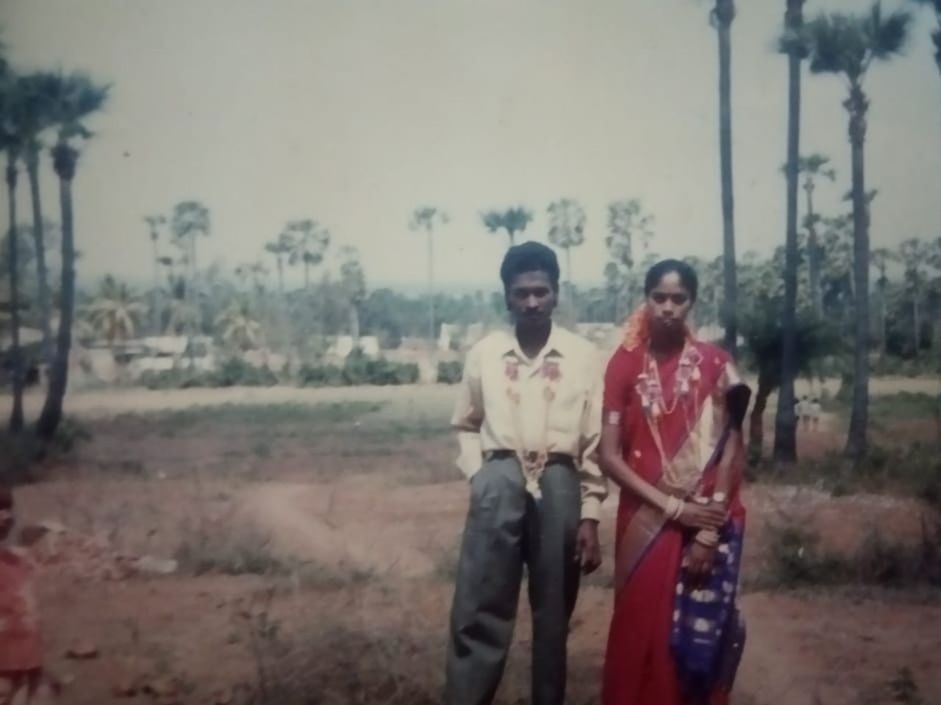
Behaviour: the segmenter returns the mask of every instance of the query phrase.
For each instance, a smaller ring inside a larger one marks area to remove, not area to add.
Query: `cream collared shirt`
[[[607,493],[606,481],[598,467],[597,454],[601,427],[603,382],[601,353],[590,342],[554,324],[549,339],[541,352],[532,360],[523,353],[513,331],[500,331],[489,334],[472,347],[466,357],[462,382],[451,425],[458,431],[460,454],[457,464],[469,479],[481,468],[483,452],[494,450],[542,451],[567,454],[574,458],[578,469],[582,495],[582,519],[599,519],[601,504]]]

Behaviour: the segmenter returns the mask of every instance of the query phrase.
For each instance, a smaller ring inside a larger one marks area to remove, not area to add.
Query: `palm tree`
[[[736,15],[735,0],[715,0],[710,16],[710,21],[717,31],[718,41],[719,77],[718,85],[719,95],[719,134],[720,156],[721,197],[723,224],[723,279],[724,299],[723,308],[725,333],[724,344],[731,354],[736,354],[737,338],[737,289],[734,218],[732,146],[731,89],[731,27]]]
[[[188,270],[187,282],[185,289],[187,299],[193,308],[197,310],[198,282],[197,237],[201,235],[207,238],[210,232],[210,214],[208,209],[201,203],[197,201],[185,201],[177,204],[174,209],[171,221],[171,227],[175,242],[185,254]],[[198,316],[194,326],[195,330],[201,330],[201,321]],[[191,335],[196,331],[191,331]]]
[[[878,1],[865,15],[821,14],[808,26],[811,45],[811,71],[816,74],[824,73],[839,75],[846,80],[849,90],[844,105],[849,115],[849,139],[851,143],[855,300],[855,341],[852,409],[845,453],[856,461],[860,460],[866,452],[868,420],[869,284],[869,206],[865,189],[864,152],[869,101],[863,89],[863,81],[873,61],[887,61],[902,51],[907,41],[911,17],[908,13],[899,11],[884,16]]]
[[[781,51],[787,54],[789,67],[787,156],[786,221],[783,316],[782,315],[780,385],[775,425],[774,458],[775,462],[792,463],[797,461],[795,398],[794,385],[797,369],[797,285],[799,261],[797,227],[801,94],[801,64],[806,55],[806,48],[803,38],[803,0],[786,0],[785,31],[780,42]]]
[[[586,216],[584,208],[574,199],[562,198],[548,205],[549,228],[548,237],[550,243],[564,250],[566,257],[567,282],[570,298],[572,295],[572,280],[571,249],[584,243],[584,232],[586,224]]]
[[[276,269],[278,277],[278,289],[279,293],[283,298],[284,292],[284,282],[283,277],[284,261],[284,257],[294,251],[296,247],[292,233],[289,228],[285,228],[274,241],[265,244],[265,250],[274,256],[276,261]]]
[[[110,274],[101,281],[97,293],[85,311],[86,317],[98,335],[106,340],[112,351],[116,343],[126,341],[134,337],[139,319],[147,311],[145,306],[125,283],[116,281]]]
[[[331,238],[330,231],[316,221],[310,219],[289,222],[286,229],[290,234],[293,247],[290,253],[289,264],[294,265],[299,262],[303,264],[304,272],[304,287],[307,292],[310,288],[310,268],[322,263]]]
[[[493,209],[481,214],[481,218],[483,223],[492,234],[505,229],[509,240],[509,247],[514,246],[516,233],[525,231],[534,215],[524,207],[520,206],[501,210]]]
[[[24,383],[19,335],[20,329],[19,274],[18,257],[19,251],[18,230],[16,219],[16,190],[18,178],[17,162],[23,152],[24,136],[22,119],[23,101],[15,80],[4,72],[0,79],[0,142],[0,149],[6,154],[6,168],[5,172],[9,211],[8,260],[10,287],[11,347],[13,402],[9,424],[10,433],[19,433],[24,426],[23,403],[23,393]]]
[[[653,236],[653,216],[644,213],[641,203],[638,199],[625,199],[608,204],[608,224],[609,234],[605,241],[610,255],[616,264],[623,269],[625,276],[630,282],[636,260],[635,252],[635,238],[640,237],[642,250],[646,251]],[[630,311],[633,307],[633,293],[631,288],[627,287],[628,299],[627,306]]]
[[[921,334],[922,330],[921,309],[924,281],[924,265],[930,260],[932,252],[930,247],[920,240],[914,238],[902,242],[899,247],[898,259],[904,265],[905,281],[911,297],[913,324],[913,352],[916,357],[920,355],[922,344]]]
[[[432,341],[436,339],[435,305],[434,300],[435,295],[434,278],[434,256],[433,237],[436,227],[449,223],[449,215],[435,207],[425,206],[417,208],[413,213],[409,225],[411,231],[425,231],[427,239],[428,265],[429,329],[429,337]]]
[[[366,288],[365,275],[359,259],[359,252],[354,247],[344,247],[340,253],[342,260],[340,268],[341,285],[346,297],[349,308],[350,324],[350,333],[354,348],[358,347],[360,335],[359,309],[366,296]]]
[[[232,304],[216,318],[215,324],[219,331],[219,335],[224,342],[242,351],[250,350],[257,347],[261,339],[261,325],[256,319],[250,303],[247,299],[242,298]]]
[[[937,26],[932,32],[932,38],[935,49],[934,59],[940,72],[941,70],[941,0],[912,0],[917,4],[931,7],[934,11],[937,22]]]
[[[158,250],[159,228],[166,224],[166,218],[162,215],[150,215],[143,218],[148,227],[150,239],[152,244],[152,260],[154,283],[151,295],[152,330],[154,335],[158,335],[160,328],[159,292],[160,286],[159,267],[161,263],[161,259]]]
[[[828,166],[830,162],[828,157],[818,154],[813,154],[808,156],[803,156],[798,159],[798,173],[804,176],[802,187],[805,192],[806,204],[806,211],[804,219],[804,225],[808,234],[807,250],[809,275],[810,298],[814,313],[818,316],[822,314],[822,307],[820,281],[821,263],[820,259],[822,254],[817,229],[821,217],[815,213],[813,202],[813,195],[816,188],[816,178],[821,177],[834,181],[836,176],[835,170]]]
[[[879,293],[879,324],[881,357],[885,358],[887,351],[887,294],[888,284],[887,269],[890,262],[897,261],[898,257],[894,252],[886,248],[879,248],[872,251],[871,256],[871,264],[878,270],[879,274],[876,283],[876,287]]]
[[[102,109],[108,97],[109,87],[98,84],[84,74],[63,75],[58,73],[47,81],[46,88],[52,117],[50,122],[58,128],[57,140],[52,149],[53,167],[59,179],[61,215],[61,273],[60,314],[55,359],[44,405],[37,424],[39,436],[48,439],[52,437],[61,421],[63,404],[68,378],[68,363],[71,346],[71,328],[74,315],[75,281],[75,235],[73,218],[72,185],[75,176],[79,154],[75,139],[87,140],[93,134],[82,124],[86,118]]]
[[[30,191],[33,225],[33,240],[36,257],[37,277],[37,297],[42,335],[42,359],[49,370],[53,361],[53,342],[51,328],[51,299],[48,280],[45,245],[45,224],[43,219],[39,178],[39,160],[43,144],[40,138],[41,133],[53,126],[53,107],[50,103],[55,76],[47,73],[34,73],[17,78],[17,90],[23,100],[24,156]]]

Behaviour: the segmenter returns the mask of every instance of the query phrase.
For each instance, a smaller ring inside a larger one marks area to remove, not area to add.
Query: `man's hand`
[[[580,523],[577,535],[575,557],[576,561],[585,575],[591,574],[601,565],[602,561],[600,544],[598,536],[598,522],[590,519],[584,519]]]
[[[698,586],[704,584],[712,571],[715,557],[716,547],[708,547],[694,541],[690,546],[688,556],[687,570],[694,584]]]

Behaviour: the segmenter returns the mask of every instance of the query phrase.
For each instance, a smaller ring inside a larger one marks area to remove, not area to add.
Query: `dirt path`
[[[428,575],[434,570],[433,562],[427,555],[405,544],[392,542],[381,536],[381,529],[369,521],[359,524],[348,520],[332,521],[323,517],[333,515],[332,506],[344,487],[286,483],[267,483],[253,485],[241,494],[241,509],[257,526],[270,535],[278,549],[303,561],[314,560],[325,568],[335,571],[350,570],[374,575],[410,578]]]

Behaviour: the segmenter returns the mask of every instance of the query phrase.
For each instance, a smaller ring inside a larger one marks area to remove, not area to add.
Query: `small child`
[[[817,431],[818,429],[822,408],[819,398],[814,397],[812,400],[808,408],[808,414],[812,430]]]
[[[8,545],[14,525],[14,506],[12,490],[0,484],[0,705],[37,705],[47,688],[43,687],[42,648],[36,602],[32,587],[33,565],[23,550]]]

